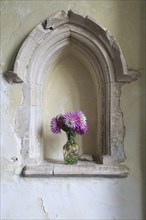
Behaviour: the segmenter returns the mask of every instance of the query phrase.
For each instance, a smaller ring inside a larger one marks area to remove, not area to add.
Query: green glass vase
[[[79,157],[79,147],[75,141],[75,132],[71,131],[65,133],[67,133],[67,142],[63,147],[63,152],[64,160],[65,164],[77,164]]]

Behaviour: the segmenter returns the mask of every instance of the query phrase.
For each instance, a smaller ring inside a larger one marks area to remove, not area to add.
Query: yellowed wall
[[[44,138],[43,137],[45,153],[44,151],[45,158],[56,160],[63,160],[62,147],[67,139],[65,133],[57,136],[51,133],[50,126],[50,122],[53,117],[62,113],[79,110],[83,111],[88,119],[88,123],[90,128],[88,132],[89,135],[81,136],[77,135],[76,140],[80,147],[80,154],[94,154],[94,157],[97,153],[97,140],[98,136],[97,125],[97,108],[99,104],[98,101],[98,87],[98,83],[93,71],[92,67],[89,63],[87,59],[83,59],[83,55],[76,50],[69,47],[63,50],[59,56],[54,58],[55,60],[50,65],[45,78],[44,99],[43,110],[44,108],[44,124],[43,128]]]
[[[122,48],[129,66],[140,70],[142,77],[137,81],[123,87],[122,99],[121,103],[126,127],[125,148],[127,158],[126,162],[131,171],[129,177],[125,179],[80,178],[30,179],[24,179],[19,176],[19,160],[15,162],[14,157],[20,157],[21,140],[15,136],[13,116],[20,101],[21,85],[12,86],[8,84],[2,78],[1,83],[2,125],[1,130],[2,136],[1,140],[2,150],[2,219],[112,219],[144,219],[144,192],[145,182],[144,184],[146,154],[145,145],[145,105],[144,101],[145,93],[145,33],[145,17],[144,13],[145,5],[145,1],[113,1],[109,0],[105,1],[98,0],[60,1],[12,1],[1,1],[1,63],[2,73],[11,69],[18,50],[23,41],[35,26],[56,11],[72,9],[84,15],[88,15],[107,28],[117,40]]]

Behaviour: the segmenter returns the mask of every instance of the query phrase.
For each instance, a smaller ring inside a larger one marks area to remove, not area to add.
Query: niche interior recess
[[[123,120],[123,114],[120,107],[121,86],[139,78],[139,73],[132,69],[128,69],[125,59],[120,47],[117,42],[108,30],[100,26],[88,16],[84,17],[72,11],[61,11],[50,17],[36,27],[28,36],[21,47],[16,58],[13,72],[8,72],[7,75],[15,83],[23,81],[22,88],[22,101],[15,115],[15,130],[19,138],[21,138],[21,148],[22,164],[24,164],[22,175],[27,177],[40,176],[48,177],[53,176],[85,175],[126,177],[130,171],[125,164],[121,164],[125,159],[124,144],[125,128]],[[61,162],[54,162],[55,159],[59,161],[65,139],[49,134],[49,120],[60,111],[64,113],[69,110],[80,110],[85,112],[89,121],[89,133],[78,140],[82,153],[93,155],[94,161],[81,161],[76,165],[66,165]],[[54,158],[56,154],[58,158]],[[57,144],[54,144],[55,139]]]

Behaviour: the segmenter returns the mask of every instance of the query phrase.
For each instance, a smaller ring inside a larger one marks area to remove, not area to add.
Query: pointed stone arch
[[[22,160],[25,165],[32,164],[36,164],[43,159],[42,156],[42,150],[41,141],[38,134],[42,120],[42,96],[46,70],[47,70],[53,59],[67,47],[67,46],[72,47],[84,56],[90,63],[93,69],[99,84],[99,90],[100,106],[98,112],[98,125],[100,132],[98,159],[102,165],[116,165],[125,160],[124,144],[125,128],[123,120],[123,115],[120,106],[121,87],[124,83],[128,83],[139,78],[138,73],[132,70],[128,71],[124,56],[119,45],[109,31],[99,25],[88,16],[84,17],[71,11],[61,11],[50,17],[40,24],[32,31],[24,42],[20,49],[15,62],[14,71],[24,80],[23,89],[23,98],[22,103],[17,112],[16,117],[16,129],[17,134],[22,140]],[[103,175],[123,175],[127,175],[128,171],[123,169],[121,172],[119,165],[117,172],[117,166],[116,169],[117,174],[115,174],[115,170],[111,171],[106,171],[107,167],[103,171]],[[89,175],[96,174],[102,175],[94,164],[89,170],[87,169],[85,173]],[[31,169],[29,168],[25,169],[24,175],[32,175],[38,171]],[[51,175],[55,174],[54,167],[51,165]],[[24,124],[23,130],[19,128]],[[42,169],[44,173],[46,168]],[[39,170],[37,174],[39,175]]]

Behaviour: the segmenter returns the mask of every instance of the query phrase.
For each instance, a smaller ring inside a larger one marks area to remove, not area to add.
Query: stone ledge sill
[[[91,176],[110,177],[127,177],[129,173],[129,168],[125,165],[108,165],[98,164],[94,162],[83,162],[79,161],[76,165],[67,165],[60,163],[50,163],[35,165],[25,166],[22,171],[22,176],[27,177],[42,177],[61,176]]]

